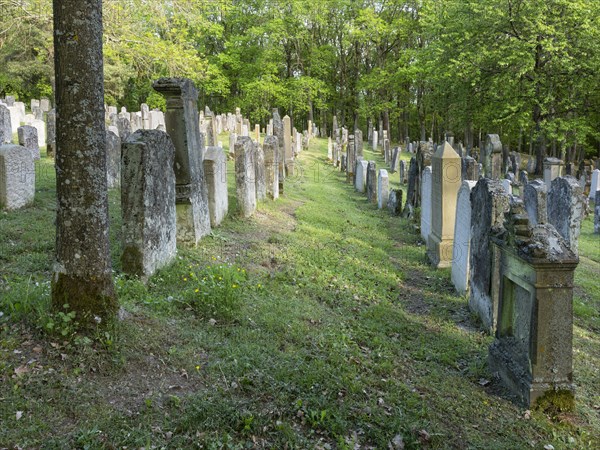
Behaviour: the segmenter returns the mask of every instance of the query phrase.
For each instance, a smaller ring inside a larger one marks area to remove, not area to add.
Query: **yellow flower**
[[[262,287],[261,284],[258,284],[257,287],[260,288]]]
[[[234,284],[233,283],[232,288],[236,289],[234,288],[237,288],[237,286],[238,285]]]
[[[214,262],[216,259],[216,257],[213,256],[212,259]]]
[[[198,287],[197,289],[196,287],[195,292],[198,293],[199,291]]]
[[[185,281],[187,281],[187,278],[182,279]]]

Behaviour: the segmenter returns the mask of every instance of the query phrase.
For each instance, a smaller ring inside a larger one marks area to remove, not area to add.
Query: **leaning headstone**
[[[387,170],[383,169],[379,169],[378,173],[377,186],[377,198],[378,208],[382,209],[386,207],[389,199],[389,176]]]
[[[600,170],[596,169],[592,171],[591,182],[590,186],[589,199],[590,199],[594,200],[596,196],[596,192],[600,190]]]
[[[594,227],[594,233],[599,234],[600,234],[600,190],[596,191],[595,202],[595,208]]]
[[[176,205],[177,215],[177,240],[182,243],[196,245],[200,239],[210,233],[210,216],[208,204],[208,194],[204,179],[203,167],[202,163],[204,147],[199,130],[199,117],[197,105],[198,92],[191,80],[184,78],[162,78],[152,84],[154,89],[166,97],[167,110],[165,119],[167,131],[175,146]]]
[[[461,158],[452,147],[449,142],[444,142],[438,149],[432,159],[432,231],[429,237],[428,246],[428,252],[431,263],[437,268],[450,267],[452,262],[452,256],[456,210],[457,194],[462,182],[461,171]]]
[[[267,200],[266,172],[265,165],[265,159],[264,152],[261,146],[256,141],[254,152],[255,174],[256,198],[257,202],[261,202]]]
[[[549,188],[554,179],[561,176],[562,168],[562,160],[555,158],[545,158],[543,164],[543,169],[544,181]]]
[[[500,179],[502,172],[502,144],[498,135],[496,134],[488,134],[485,142],[483,155],[485,176],[491,179]]]
[[[203,165],[208,194],[211,227],[218,227],[228,213],[227,165],[227,157],[221,148],[217,147],[207,147],[204,156]]]
[[[523,194],[524,207],[531,225],[535,226],[539,224],[544,224],[548,222],[547,207],[547,187],[543,181],[539,179],[536,179],[524,186],[524,196]]]
[[[583,195],[583,191],[576,179],[570,176],[554,178],[548,190],[547,199],[548,222],[553,225],[575,255],[578,255],[578,241],[581,229],[581,224],[585,215],[585,198]]]
[[[451,279],[455,288],[459,294],[464,294],[468,292],[469,283],[471,228],[471,221],[472,213],[470,195],[471,197],[471,191],[476,184],[476,181],[463,181],[458,193],[457,197],[456,218],[454,231],[453,252],[453,257],[451,273]]]
[[[121,151],[122,153],[121,145],[122,141],[120,137],[110,130],[106,131],[107,173],[107,185],[109,189],[118,188],[121,182]]]
[[[492,233],[499,234],[504,228],[504,214],[509,211],[509,204],[510,198],[506,193],[499,180],[494,180],[482,177],[471,191],[471,209],[475,212],[477,219],[471,221],[470,268],[470,289],[469,308],[476,313],[481,320],[485,328],[491,331],[495,330],[498,317],[498,287],[492,280],[495,271],[499,266],[499,256],[493,253],[490,238]]]
[[[252,141],[249,137],[243,136],[237,139],[235,146],[235,161],[236,183],[236,193],[238,208],[242,217],[246,218],[252,216],[256,209],[256,192],[255,177],[254,150],[254,145]]]
[[[392,155],[390,163],[390,171],[391,173],[395,173],[398,169],[398,161],[400,152],[400,148],[399,147],[395,147],[392,152]]]
[[[0,208],[10,210],[15,210],[29,205],[34,202],[35,188],[35,167],[31,152],[24,147],[16,145],[8,144],[0,146]]]
[[[356,160],[355,179],[355,189],[359,192],[364,193],[365,191],[368,166],[368,162],[362,159]]]
[[[4,105],[0,103],[0,145],[6,144],[10,144],[12,141],[12,131],[11,114],[8,108]]]
[[[367,169],[366,188],[367,198],[370,203],[377,203],[377,174],[376,165],[375,161],[369,161],[368,164]]]
[[[37,129],[33,127],[28,125],[23,126],[18,128],[18,140],[20,145],[28,149],[31,153],[34,160],[40,160],[40,150],[39,146],[37,133]]]
[[[431,166],[426,166],[423,171],[421,178],[421,235],[426,244],[428,243],[432,228],[432,170]]]
[[[123,251],[121,259],[124,273],[136,275],[146,279],[158,270],[172,262],[176,256],[176,220],[174,158],[175,149],[171,140],[166,133],[155,130],[138,130],[122,145],[122,188],[121,193],[122,213]]]
[[[402,212],[402,203],[403,191],[400,189],[392,189],[390,192],[387,206],[390,213],[395,216],[399,216]]]
[[[577,257],[552,226],[544,225],[530,227],[518,202],[514,203],[505,223],[507,231],[504,235],[494,237],[494,246],[502,262],[499,271],[499,300],[498,323],[494,341],[489,349],[488,365],[491,373],[496,375],[525,408],[532,408],[543,398],[544,407],[554,407],[561,411],[573,409],[573,300],[574,272],[578,263]]]
[[[265,168],[265,175],[267,196],[271,199],[275,200],[275,199],[279,198],[279,146],[277,137],[273,135],[265,136],[265,139],[263,145]]]

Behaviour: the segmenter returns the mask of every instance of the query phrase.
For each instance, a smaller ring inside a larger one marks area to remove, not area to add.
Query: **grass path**
[[[124,319],[89,342],[77,336],[47,338],[38,330],[47,311],[49,270],[53,246],[53,181],[51,173],[41,186],[35,208],[0,216],[0,255],[4,310],[13,312],[0,319],[0,447],[15,445],[25,448],[277,448],[399,448],[400,436],[406,448],[474,448],[491,449],[541,448],[550,443],[556,448],[600,448],[600,362],[598,266],[594,237],[584,226],[581,265],[577,275],[575,345],[575,378],[579,386],[576,413],[551,417],[540,411],[527,412],[508,401],[486,370],[487,347],[492,339],[479,331],[464,299],[454,294],[448,270],[432,271],[426,263],[424,247],[410,222],[396,218],[370,204],[325,163],[326,141],[314,139],[310,150],[302,154],[300,174],[287,181],[283,199],[262,205],[251,221],[231,217],[196,249],[180,251],[176,264],[153,277],[147,285],[116,275]],[[189,306],[205,287],[200,280],[208,267],[227,263],[248,273],[241,302],[223,317]],[[119,271],[119,194],[111,193],[113,257]],[[366,150],[366,158],[382,162],[380,157]],[[394,173],[392,186],[397,186],[398,175]],[[230,194],[235,192],[230,174]]]

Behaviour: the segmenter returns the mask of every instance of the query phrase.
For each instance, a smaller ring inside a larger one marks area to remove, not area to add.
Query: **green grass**
[[[176,263],[152,277],[146,285],[120,274],[120,216],[118,192],[110,192],[112,254],[123,319],[87,339],[76,335],[48,334],[39,328],[48,312],[50,275],[54,242],[54,179],[51,162],[43,158],[35,205],[19,212],[0,213],[0,262],[2,266],[0,337],[0,446],[30,448],[263,448],[386,448],[395,436],[402,435],[406,448],[543,448],[547,443],[559,448],[599,448],[600,360],[598,237],[591,234],[588,218],[581,236],[581,263],[576,273],[574,363],[577,397],[576,413],[552,418],[537,410],[529,414],[500,395],[495,381],[484,387],[479,381],[491,378],[486,369],[487,348],[492,338],[479,331],[463,298],[454,294],[447,271],[434,271],[426,264],[425,251],[411,223],[378,210],[326,163],[326,141],[315,139],[300,159],[303,175],[289,179],[281,200],[263,203],[250,221],[236,217],[233,166],[229,161],[230,217],[195,249],[180,249]],[[199,283],[189,273],[201,274],[218,264],[231,264],[246,271],[242,296],[224,319],[209,308],[192,307]],[[365,148],[365,159],[375,159],[382,168],[381,156]],[[398,175],[393,174],[392,187],[398,187]]]

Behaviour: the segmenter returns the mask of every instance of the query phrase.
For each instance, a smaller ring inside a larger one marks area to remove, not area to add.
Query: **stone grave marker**
[[[595,208],[594,227],[594,233],[596,234],[600,234],[600,190],[596,191],[595,202]]]
[[[266,172],[265,165],[265,157],[264,152],[262,148],[257,141],[254,145],[255,179],[256,193],[256,198],[257,202],[264,202],[267,198]]]
[[[47,144],[46,151],[48,157],[54,157],[56,150],[56,113],[55,109],[51,109],[47,114],[46,119],[46,140]]]
[[[368,167],[368,162],[362,159],[356,160],[355,181],[355,188],[358,192],[365,193],[367,173]]]
[[[265,138],[263,146],[265,165],[265,174],[267,195],[269,198],[274,200],[279,198],[279,148],[278,139],[275,135],[270,135]]]
[[[432,227],[432,170],[431,166],[426,166],[422,172],[421,183],[421,222],[420,226],[421,230],[421,235],[426,244],[429,242],[429,236],[431,235]]]
[[[15,210],[29,205],[33,203],[35,194],[35,166],[31,151],[19,145],[6,144],[0,146],[0,209]]]
[[[31,153],[34,160],[40,160],[40,150],[39,146],[37,133],[37,129],[33,127],[28,125],[23,126],[18,128],[18,141],[20,145],[28,149]]]
[[[215,227],[219,226],[227,215],[228,211],[227,165],[227,157],[221,148],[217,147],[207,147],[204,156],[203,162],[205,178],[207,186],[211,227]]]
[[[472,213],[470,195],[471,197],[471,191],[476,184],[476,181],[463,181],[457,195],[456,219],[454,231],[453,252],[453,257],[451,273],[451,279],[455,288],[459,294],[466,294],[469,289],[470,253],[471,231],[471,221]]]
[[[400,149],[399,147],[395,147],[392,152],[392,155],[390,163],[390,173],[394,173],[399,170],[398,169],[398,162],[400,154]],[[401,176],[403,175],[402,173]],[[401,182],[402,184],[402,179]]]
[[[488,134],[484,146],[484,165],[485,177],[493,179],[500,179],[502,172],[502,144],[498,135],[496,134]]]
[[[390,213],[395,216],[399,216],[402,212],[402,203],[403,191],[400,189],[392,189],[390,192],[387,206]]]
[[[107,187],[110,189],[120,187],[121,179],[121,162],[122,158],[121,151],[122,139],[111,130],[106,130],[106,151],[107,155],[106,159],[107,175]]]
[[[10,144],[12,141],[12,135],[13,133],[12,128],[11,115],[10,111],[6,105],[0,104],[0,145],[6,144]]]
[[[589,199],[590,199],[594,200],[596,196],[596,192],[600,190],[600,169],[596,169],[592,171],[591,182],[590,186]]]
[[[236,183],[236,193],[238,208],[242,217],[247,218],[253,215],[256,210],[256,181],[254,157],[254,145],[252,141],[249,137],[243,136],[237,139],[235,146],[235,161]]]
[[[386,207],[389,199],[389,177],[388,173],[386,169],[379,169],[378,173],[377,188],[377,198],[378,208],[382,209]]]
[[[368,202],[373,203],[377,203],[377,174],[376,165],[375,161],[369,161],[367,167],[366,188],[367,198]]]
[[[563,238],[575,255],[578,255],[578,241],[581,229],[581,224],[585,216],[586,201],[583,195],[583,191],[576,179],[570,176],[554,178],[548,190],[547,202],[548,223],[552,224]]]
[[[556,178],[562,176],[562,164],[563,164],[562,160],[555,158],[544,158],[544,164],[543,169],[544,181],[549,188],[552,181]]]

